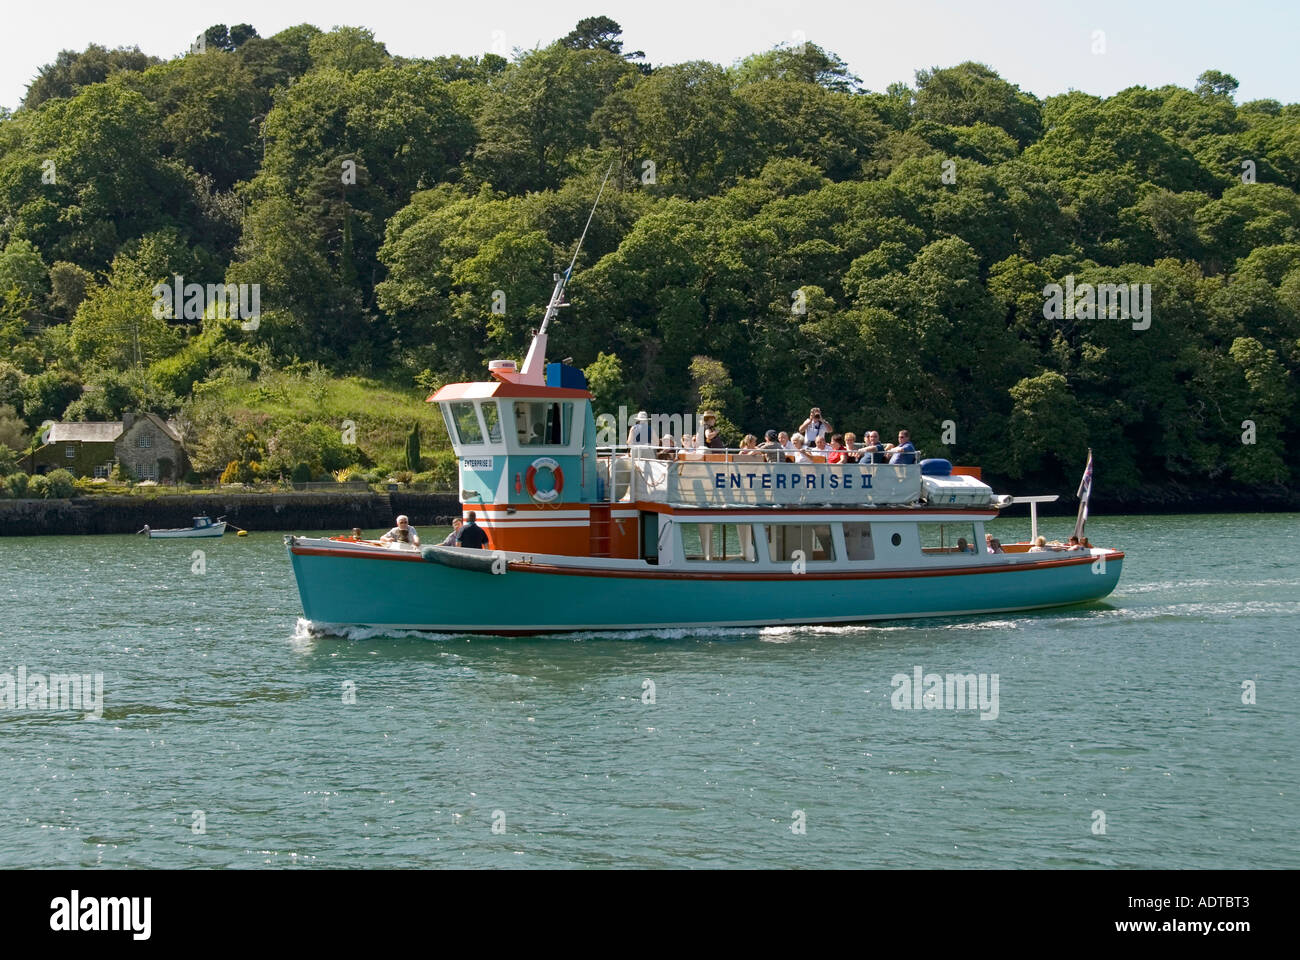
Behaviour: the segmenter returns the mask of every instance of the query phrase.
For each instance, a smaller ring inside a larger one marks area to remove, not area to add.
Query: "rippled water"
[[[0,673],[103,673],[103,718],[70,711],[0,709],[0,865],[423,867],[427,866],[1180,867],[1300,866],[1296,749],[1300,744],[1300,675],[1295,649],[1300,598],[1300,515],[1094,518],[1090,539],[1128,552],[1120,589],[1104,604],[1031,614],[830,628],[737,629],[506,639],[393,635],[314,636],[301,614],[280,534],[188,542],[119,537],[0,539]],[[920,667],[927,672],[999,675],[996,719],[972,710],[893,710],[891,679]],[[1027,534],[1027,520],[999,520],[994,533],[1006,541]],[[1257,703],[1243,704],[1243,681],[1255,682]],[[1068,533],[1069,521],[1050,521],[1045,533]]]

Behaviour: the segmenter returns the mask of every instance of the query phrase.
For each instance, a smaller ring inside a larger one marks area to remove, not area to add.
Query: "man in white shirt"
[[[396,518],[396,526],[380,538],[381,542],[388,543],[406,543],[416,547],[420,546],[420,540],[416,529],[409,524],[409,518],[405,515],[401,515]]]

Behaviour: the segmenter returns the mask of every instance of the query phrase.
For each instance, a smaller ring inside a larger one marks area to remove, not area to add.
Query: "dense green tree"
[[[17,289],[21,294],[37,302],[49,289],[48,270],[38,251],[29,240],[13,239],[0,252],[0,290]]]
[[[258,167],[260,118],[270,106],[270,97],[256,86],[254,75],[236,58],[211,47],[206,53],[193,53],[146,70],[133,85],[145,93],[163,115],[160,148],[164,155],[178,157],[199,173],[211,176],[218,189],[229,189],[237,181],[251,179]]]
[[[788,81],[818,85],[829,90],[846,93],[856,92],[861,81],[849,71],[848,66],[839,56],[811,43],[781,45],[763,53],[755,54],[743,59],[734,69],[736,81],[741,84],[769,81]]]
[[[1239,82],[1232,75],[1215,70],[1206,70],[1198,77],[1196,82],[1195,91],[1198,95],[1230,98],[1239,86]]]
[[[599,404],[685,411],[702,402],[725,409],[728,437],[795,426],[818,401],[839,429],[910,429],[925,452],[984,464],[992,476],[1069,488],[1090,445],[1106,489],[1150,483],[1291,482],[1300,446],[1300,105],[1263,99],[1236,106],[1234,77],[1207,70],[1194,86],[1131,87],[1105,98],[1076,91],[1039,100],[976,62],[918,72],[915,82],[864,93],[842,59],[811,42],[760,52],[726,68],[700,61],[650,68],[625,51],[618,23],[589,16],[558,41],[507,60],[494,54],[397,59],[365,28],[299,25],[263,38],[249,24],[206,29],[202,47],[161,63],[132,49],[65,51],[35,79],[20,110],[0,116],[0,403],[23,415],[18,434],[54,417],[113,418],[129,407],[171,411],[184,402],[199,471],[214,479],[321,474],[367,458],[338,441],[338,425],[240,410],[229,395],[281,403],[288,370],[312,369],[314,403],[325,404],[331,374],[362,372],[407,387],[481,377],[488,358],[523,356],[558,272],[568,266],[606,168],[613,167],[552,332],[552,351],[585,368]],[[256,324],[233,317],[155,317],[153,285],[180,273],[188,282],[256,284],[262,305]],[[1081,302],[1058,310],[1065,288],[1109,299],[1121,285],[1142,307],[1127,319]],[[389,438],[385,466],[397,466],[408,423]]]
[[[141,52],[138,47],[122,47],[112,50],[92,43],[82,52],[67,50],[60,51],[54,63],[40,67],[37,76],[28,87],[23,104],[26,109],[34,109],[50,99],[74,97],[85,88],[104,81],[114,74],[122,72],[140,72],[161,61]]]
[[[340,26],[327,33],[318,34],[310,39],[308,46],[313,65],[320,69],[335,69],[347,74],[382,68],[390,59],[384,44],[375,40],[373,32],[365,28]]]
[[[714,193],[745,172],[757,172],[760,159],[752,148],[754,137],[753,109],[735,94],[726,71],[711,63],[696,61],[662,68],[631,86],[622,86],[597,115],[597,122],[607,130],[607,141],[635,159],[639,170],[647,159],[654,164],[656,185],[667,192],[695,197]]]
[[[1022,92],[986,66],[972,62],[966,62],[955,67],[917,71],[914,115],[919,119],[955,126],[967,126],[984,123],[1001,128],[1022,146],[1026,146],[1038,138],[1041,128],[1041,105],[1037,99]]]
[[[621,78],[632,79],[638,72],[620,56],[604,48],[573,48],[560,43],[528,52],[492,83],[477,123],[481,138],[474,154],[472,170],[496,188],[515,193],[556,187],[579,169],[577,163],[583,150],[597,144],[597,134],[592,115],[615,89]]]

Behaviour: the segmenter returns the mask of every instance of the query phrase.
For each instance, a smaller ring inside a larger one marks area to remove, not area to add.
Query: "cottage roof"
[[[67,423],[55,423],[49,428],[48,443],[72,442],[114,443],[123,433],[123,422],[69,422]]]
[[[115,422],[76,422],[54,423],[49,430],[48,443],[72,442],[114,443],[125,433],[123,421]],[[181,443],[182,439],[178,424],[173,421],[165,421],[155,413],[144,413],[133,422],[132,427],[146,420],[150,421],[164,434],[177,443]]]
[[[161,431],[175,442],[180,443],[182,439],[178,427],[174,421],[164,421],[157,415],[153,413],[145,413],[135,422],[138,423],[143,419],[147,419],[156,425]]]

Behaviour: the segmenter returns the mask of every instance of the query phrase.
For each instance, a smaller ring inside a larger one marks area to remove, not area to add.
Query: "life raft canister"
[[[557,499],[563,490],[563,473],[557,461],[549,457],[541,457],[534,460],[525,474],[524,485],[529,495],[536,501],[540,503],[548,503]],[[552,489],[539,491],[536,486],[535,480],[538,469],[549,469],[553,476],[553,484]]]

